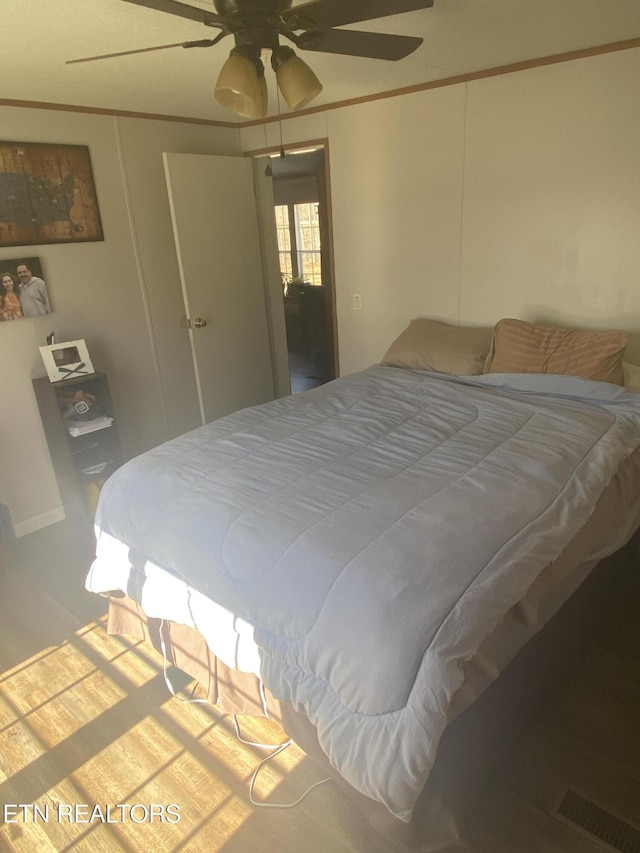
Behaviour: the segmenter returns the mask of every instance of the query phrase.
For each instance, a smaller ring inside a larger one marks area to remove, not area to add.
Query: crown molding
[[[636,48],[640,48],[640,37],[519,62],[405,87],[310,108],[293,113],[286,113],[257,120],[235,122],[111,109],[67,104],[22,100],[0,99],[0,106],[73,112],[79,113],[175,122],[235,129],[240,129],[280,122],[365,103],[456,85],[507,74]]]

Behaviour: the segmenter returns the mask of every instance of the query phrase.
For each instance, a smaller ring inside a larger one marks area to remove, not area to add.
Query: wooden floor
[[[0,802],[0,851],[39,851],[193,851],[245,853],[395,853],[395,849],[354,814],[332,783],[323,784],[294,809],[260,809],[248,802],[248,781],[264,753],[237,741],[231,721],[204,704],[184,704],[194,686],[173,672],[182,698],[171,697],[164,682],[161,657],[147,647],[105,634],[103,600],[84,592],[82,585],[91,554],[91,541],[61,523],[21,539],[14,554],[0,557]],[[554,692],[486,791],[470,828],[468,853],[589,853],[612,849],[554,814],[565,790],[569,788],[640,828],[640,635],[637,600],[627,597],[629,606],[587,652],[571,679]],[[270,801],[291,801],[322,776],[308,758],[293,745],[263,769],[255,794]],[[283,734],[267,722],[248,719],[242,723],[245,739],[278,743]],[[85,823],[95,803],[104,811]],[[176,823],[168,805],[177,805],[181,819]],[[116,804],[136,807],[117,811]]]
[[[318,369],[316,362],[309,353],[293,350],[289,350],[288,354],[291,389],[292,393],[295,394],[318,387],[328,381],[330,377],[322,375],[322,370]]]

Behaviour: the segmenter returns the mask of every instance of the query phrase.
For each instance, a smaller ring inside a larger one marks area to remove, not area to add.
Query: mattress
[[[408,821],[433,764],[441,734],[452,717],[474,700],[536,625],[581,578],[574,569],[621,545],[638,520],[635,450],[640,442],[640,405],[636,396],[614,386],[571,377],[498,375],[471,379],[377,366],[304,395],[237,413],[144,455],[118,471],[104,489],[97,515],[98,551],[86,585],[96,593],[117,589],[141,603],[146,614],[198,627],[220,660],[260,677],[275,697],[311,719],[327,759],[357,791],[383,804],[399,819]],[[623,493],[624,519],[604,541],[601,528],[578,538],[590,518],[598,516],[608,485],[610,494]]]

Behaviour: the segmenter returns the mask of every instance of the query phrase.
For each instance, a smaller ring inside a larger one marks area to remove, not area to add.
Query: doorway
[[[337,374],[334,290],[332,275],[328,195],[327,188],[325,148],[319,147],[312,150],[294,151],[271,158],[279,263],[282,286],[291,392],[295,393],[311,389],[334,379]]]

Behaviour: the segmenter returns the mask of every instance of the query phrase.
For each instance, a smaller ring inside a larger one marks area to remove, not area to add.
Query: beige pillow
[[[629,390],[640,394],[640,367],[627,362],[623,362],[622,366],[623,370],[624,386]]]
[[[408,368],[416,368],[455,375],[478,375],[482,373],[484,364],[491,343],[492,329],[480,327],[461,327],[425,318],[412,319],[409,325],[391,345],[382,360],[382,364]]]
[[[623,331],[583,331],[539,326],[517,319],[503,319],[496,324],[491,349],[492,359],[487,371],[493,373],[547,373],[572,375],[623,385],[622,359],[629,335]]]

